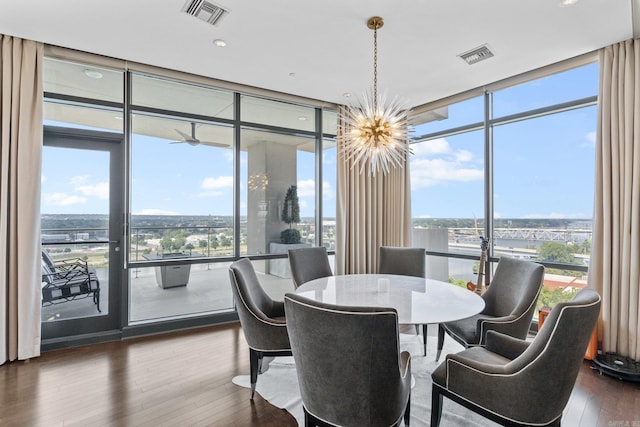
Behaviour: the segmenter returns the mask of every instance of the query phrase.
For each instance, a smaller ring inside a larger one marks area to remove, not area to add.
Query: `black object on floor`
[[[593,361],[593,368],[599,370],[600,374],[605,374],[622,380],[634,382],[640,382],[640,362],[634,360],[634,359],[609,352],[603,354],[599,352],[599,353]]]

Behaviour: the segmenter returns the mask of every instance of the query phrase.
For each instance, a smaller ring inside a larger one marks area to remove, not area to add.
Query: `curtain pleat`
[[[361,164],[354,165],[352,161],[346,159],[343,150],[343,136],[348,133],[347,124],[340,119],[338,129],[338,192],[336,227],[336,274],[347,274],[372,273],[377,271],[379,250],[380,246],[408,246],[410,242],[411,219],[410,214],[410,193],[408,163],[405,159],[405,168],[392,168],[386,176],[381,173],[371,176],[367,164],[361,173]],[[344,117],[344,107],[340,106],[339,117]]]
[[[595,185],[593,239],[588,281],[602,295],[603,301],[598,333],[603,351],[617,353],[637,360],[640,355],[640,130],[640,44],[633,39],[604,48],[600,52],[600,80],[596,159],[596,180]]]
[[[40,254],[40,195],[42,136],[42,105],[43,101],[42,74],[43,44],[0,35],[0,296],[0,364],[18,359],[23,360],[40,355],[40,287],[41,277]]]

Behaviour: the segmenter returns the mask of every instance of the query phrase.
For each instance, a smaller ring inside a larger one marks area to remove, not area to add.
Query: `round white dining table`
[[[408,276],[381,274],[354,274],[333,276],[316,279],[305,283],[296,289],[296,293],[315,301],[346,306],[361,306],[392,307],[397,311],[399,324],[415,324],[419,325],[440,323],[467,318],[481,312],[485,306],[484,301],[478,294],[443,281]]]

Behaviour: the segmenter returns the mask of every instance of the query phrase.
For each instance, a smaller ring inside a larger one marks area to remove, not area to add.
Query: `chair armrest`
[[[476,358],[474,355],[487,350],[477,347],[472,352],[468,350],[455,354],[448,354],[444,363],[446,363],[448,374],[455,373],[459,374],[463,371],[473,372],[480,375],[493,374],[503,374],[506,372],[503,365],[489,363],[483,362],[481,357]]]
[[[494,331],[488,331],[486,337],[485,348],[490,351],[498,354],[512,360],[516,358],[524,352],[529,347],[530,343],[524,340],[512,337],[511,336]]]
[[[509,315],[507,316],[482,318],[478,319],[476,328],[477,334],[480,338],[479,345],[485,345],[486,333],[490,330],[494,330],[503,333],[511,335],[517,334],[518,325],[519,325],[517,316]]]
[[[482,324],[499,324],[506,323],[512,321],[516,319],[516,317],[512,315],[507,315],[509,316],[495,317],[483,317],[478,319],[477,322],[477,326],[478,330],[480,330],[482,326]]]

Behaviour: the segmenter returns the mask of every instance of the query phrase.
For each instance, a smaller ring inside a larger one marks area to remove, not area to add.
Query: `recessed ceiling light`
[[[347,92],[343,93],[342,96],[346,98],[350,98],[351,97],[351,93]]]
[[[217,39],[212,42],[218,47],[225,47],[227,45],[226,41],[225,41],[221,39]]]
[[[84,72],[85,75],[91,78],[97,79],[101,79],[103,76],[104,75],[100,72],[96,70],[90,69],[85,69]]]
[[[560,7],[566,7],[574,5],[580,1],[578,0],[561,0],[560,5]]]
[[[306,121],[307,119],[308,118],[304,116],[300,116],[297,118],[301,121]]]

